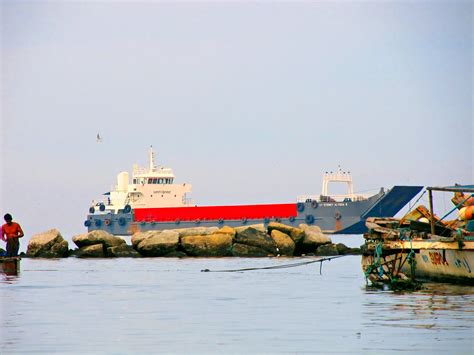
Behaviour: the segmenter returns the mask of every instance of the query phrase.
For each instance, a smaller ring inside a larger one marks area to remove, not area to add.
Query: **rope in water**
[[[236,269],[220,270],[214,270],[204,269],[200,271],[203,272],[239,272],[257,270],[258,270],[281,269],[286,268],[296,267],[310,264],[319,262],[321,263],[320,268],[320,274],[321,272],[322,262],[325,261],[329,261],[336,258],[342,257],[345,255],[337,255],[339,256],[335,256],[324,258],[320,258],[320,259],[302,262],[289,264],[269,266],[265,267],[256,267]]]

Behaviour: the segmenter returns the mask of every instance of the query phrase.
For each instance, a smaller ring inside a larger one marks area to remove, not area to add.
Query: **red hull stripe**
[[[138,208],[134,209],[135,221],[139,222],[144,221],[174,221],[178,220],[182,221],[205,220],[217,220],[221,219],[226,220],[245,219],[282,218],[297,217],[296,203],[290,204],[247,205],[233,206],[213,206],[191,207],[176,207],[154,208]]]

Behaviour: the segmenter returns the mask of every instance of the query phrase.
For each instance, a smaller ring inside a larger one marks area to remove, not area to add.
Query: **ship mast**
[[[322,193],[323,196],[329,196],[328,186],[330,182],[343,182],[347,183],[348,187],[348,192],[347,196],[352,199],[354,198],[352,178],[350,172],[344,172],[339,165],[336,173],[331,172],[329,173],[325,173],[323,178]]]
[[[149,157],[149,172],[154,172],[156,171],[156,167],[154,159],[154,153],[152,145],[150,146]]]

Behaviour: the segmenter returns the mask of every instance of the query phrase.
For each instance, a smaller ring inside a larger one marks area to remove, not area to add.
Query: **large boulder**
[[[301,253],[314,253],[319,246],[332,243],[331,239],[327,236],[322,233],[320,227],[316,226],[309,226],[305,224],[300,224],[300,229],[304,231],[304,237],[299,247]]]
[[[265,233],[268,231],[263,223],[259,224],[247,225],[236,227],[233,229],[237,232],[236,233],[244,232],[243,231],[249,228],[252,228]]]
[[[253,246],[243,244],[235,243],[232,248],[232,255],[236,257],[262,257],[269,256],[269,253],[265,250],[264,249]]]
[[[270,234],[273,230],[277,230],[286,234],[290,236],[293,241],[297,244],[298,244],[303,240],[304,236],[305,235],[303,230],[299,228],[297,228],[280,223],[276,222],[270,222],[268,226],[268,231]]]
[[[288,235],[290,235],[294,227],[290,226],[277,222],[270,222],[268,225],[268,232],[271,233],[271,231],[276,230],[277,230],[284,233]]]
[[[28,244],[27,251],[27,256],[32,257],[52,257],[50,258],[66,257],[69,255],[69,251],[68,242],[63,239],[60,232],[56,229],[52,229],[42,233],[33,235]]]
[[[299,227],[301,229],[306,233],[304,234],[313,234],[312,238],[316,238],[315,239],[319,245],[328,244],[332,243],[332,241],[330,237],[326,235],[324,235],[320,227],[315,225],[300,224]]]
[[[155,236],[161,233],[163,231],[159,230],[152,230],[154,231],[138,232],[134,233],[131,238],[132,247],[135,249],[137,249],[138,244],[145,239]]]
[[[286,234],[278,230],[275,229],[271,231],[271,236],[275,243],[279,251],[280,256],[281,255],[288,256],[293,256],[295,249],[295,244],[292,238]]]
[[[228,234],[218,233],[208,235],[192,236],[186,236],[181,238],[181,245],[187,255],[192,256],[199,256],[210,257],[227,256],[231,255],[232,247],[232,236]]]
[[[114,236],[107,232],[102,230],[95,230],[93,231],[79,235],[73,237],[72,240],[79,248],[92,245],[98,244],[102,244],[105,249],[112,247],[121,245],[126,244],[125,240],[119,237]]]
[[[121,245],[107,248],[106,252],[107,256],[112,257],[139,257],[141,256],[132,246],[124,244]]]
[[[275,255],[278,254],[276,245],[272,238],[264,232],[258,230],[253,228],[248,228],[240,232],[238,232],[234,238],[234,243],[244,244],[255,247],[265,250],[267,254],[271,254]]]
[[[75,254],[77,257],[84,258],[100,258],[105,257],[104,248],[103,244],[96,244],[92,245],[89,245],[81,247],[77,250],[76,249]]]
[[[147,238],[143,240],[138,244],[136,248],[139,253],[144,256],[164,256],[177,250],[179,242],[179,235],[176,231],[167,230],[169,231],[164,231],[154,236]]]

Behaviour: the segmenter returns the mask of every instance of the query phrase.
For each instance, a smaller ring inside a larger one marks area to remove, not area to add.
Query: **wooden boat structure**
[[[429,198],[429,211],[425,206],[421,205],[412,210],[401,219],[372,217],[367,219],[366,224],[368,231],[364,236],[366,242],[363,247],[362,268],[368,282],[375,286],[394,289],[418,288],[421,280],[427,280],[474,285],[474,188],[458,186],[454,187],[426,187]],[[433,213],[433,204],[432,191],[446,191],[455,193],[452,199],[455,207],[441,219]],[[459,218],[449,221],[443,219],[456,210],[459,212]]]
[[[21,258],[19,257],[0,257],[0,269],[2,273],[9,275],[16,275],[19,273],[20,269],[20,262]]]

